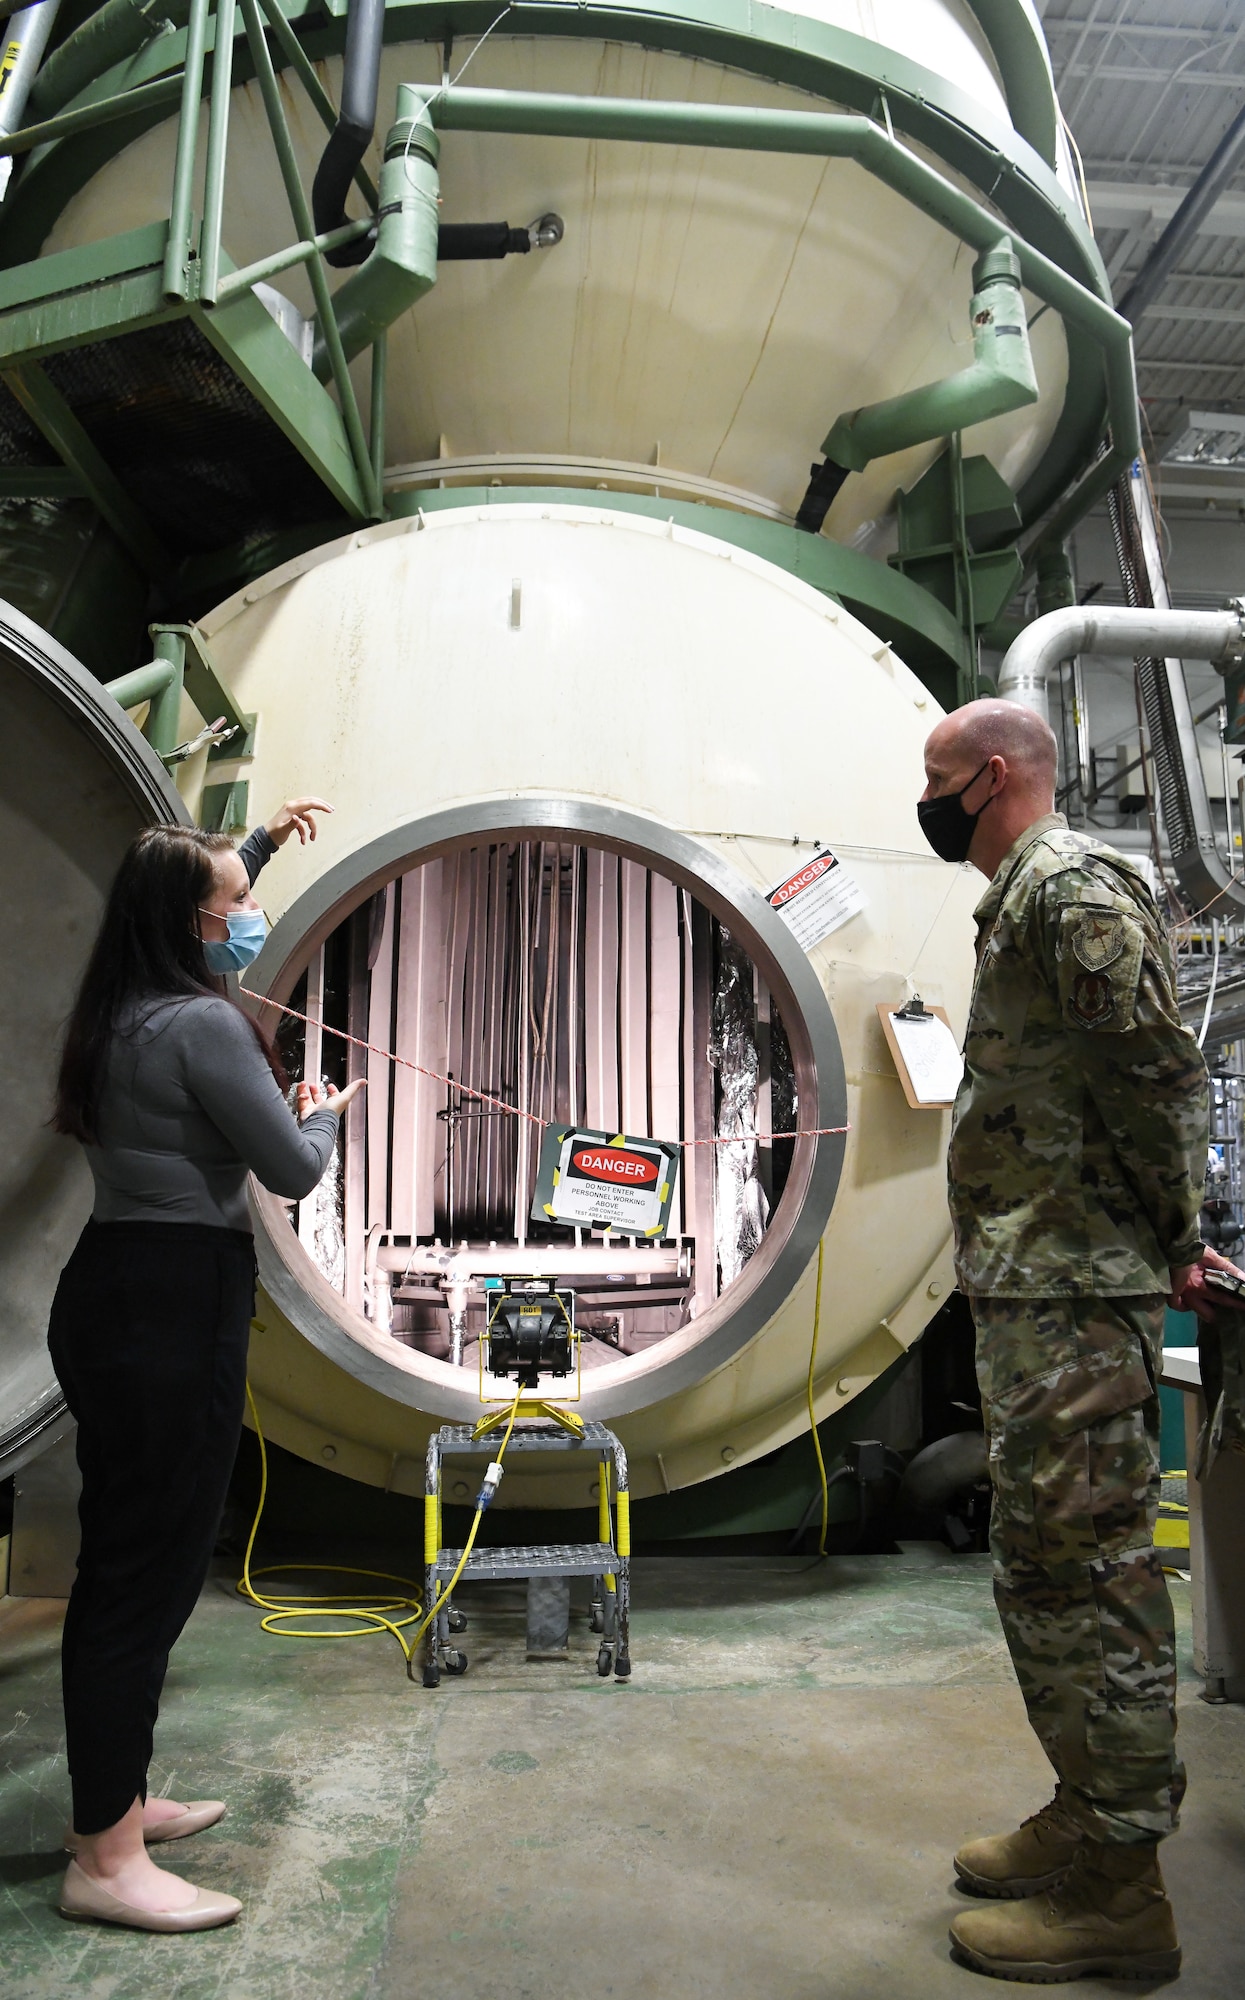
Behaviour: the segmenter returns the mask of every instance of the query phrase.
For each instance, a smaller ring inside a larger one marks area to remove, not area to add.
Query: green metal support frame
[[[167,567],[168,558],[151,529],[36,365],[45,355],[173,319],[190,318],[226,361],[324,483],[329,498],[359,522],[374,517],[373,500],[360,479],[338,407],[249,290],[209,311],[195,299],[170,303],[164,293],[165,226],[154,224],[79,250],[56,253],[15,271],[0,271],[0,372],[18,394],[31,397],[31,414],[103,514],[152,575]],[[233,270],[229,259],[222,254],[223,292]]]
[[[383,499],[373,475],[371,451],[365,434],[338,326],[323,260],[318,253],[306,262],[323,340],[359,485],[365,496],[368,514],[375,519],[383,514]],[[273,63],[256,0],[240,0],[248,40],[293,221],[301,241],[309,241],[316,235],[309,200],[300,178]]]
[[[199,295],[205,305],[215,305],[218,299],[232,77],[236,0],[216,0],[216,54],[213,70],[204,181],[204,207]]]
[[[160,576],[170,567],[170,557],[149,523],[117,479],[31,352],[25,347],[20,363],[6,365],[0,357],[0,375],[14,396],[90,498],[100,514],[149,576]]]
[[[177,745],[180,727],[180,712],[185,684],[186,648],[182,636],[172,631],[153,631],[155,662],[167,664],[169,670],[166,686],[152,697],[144,733],[158,757],[168,758]]]
[[[288,269],[293,268],[328,250],[353,240],[370,231],[374,225],[370,218],[345,224],[272,254],[221,279],[217,286],[216,303],[223,304]]]
[[[121,707],[127,710],[136,708],[163,695],[179,670],[172,659],[157,657],[147,664],[105,684],[106,690]]]
[[[158,649],[164,637],[177,639],[184,648],[184,670],[186,690],[206,724],[221,717],[236,734],[226,742],[211,747],[208,760],[238,760],[253,755],[257,715],[240,710],[220,674],[206,641],[196,625],[188,624],[152,626]]]
[[[187,693],[205,724],[222,718],[234,734],[225,742],[212,746],[208,757],[235,761],[253,755],[257,716],[240,710],[218,670],[202,634],[195,625],[159,624],[149,627],[154,656],[152,661],[105,685],[108,693],[126,710],[150,704],[143,732],[158,756],[168,759],[177,746],[182,696]]]
[[[210,0],[192,0],[178,129],[164,271],[164,289],[167,299],[184,299],[189,295],[193,274],[189,266],[197,253],[192,228],[192,206],[200,105],[203,93],[205,54]]]
[[[177,745],[186,658],[185,640],[175,631],[162,632],[152,628],[155,658],[151,662],[106,685],[106,691],[126,710],[149,704],[142,732],[157,756],[167,760]]]

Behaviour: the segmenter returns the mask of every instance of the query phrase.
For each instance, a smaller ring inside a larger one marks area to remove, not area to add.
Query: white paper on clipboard
[[[897,1012],[889,1012],[889,1021],[908,1074],[913,1094],[920,1104],[942,1104],[954,1101],[963,1074],[963,1055],[951,1030],[936,1014],[914,1019]]]

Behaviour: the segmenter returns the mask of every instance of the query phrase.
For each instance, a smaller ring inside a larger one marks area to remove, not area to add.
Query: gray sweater
[[[327,1108],[317,1109],[300,1125],[287,1105],[245,1017],[225,998],[207,997],[152,1001],[123,1016],[109,1050],[97,1121],[98,1143],[85,1149],[95,1181],[94,1219],[99,1222],[164,1221],[251,1230],[245,1183],[250,1170],[270,1192],[299,1200],[319,1183],[335,1146],[339,1119]]]

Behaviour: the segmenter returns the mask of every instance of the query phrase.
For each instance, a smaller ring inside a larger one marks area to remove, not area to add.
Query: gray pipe
[[[9,136],[20,128],[33,82],[40,66],[60,8],[61,0],[37,0],[37,4],[25,7],[14,13],[3,38],[6,51],[5,68],[0,74],[0,135]],[[13,155],[0,159],[0,202],[4,198],[13,166]],[[10,65],[7,54],[15,49],[17,54]]]
[[[1051,612],[1034,620],[1014,642],[1003,659],[998,681],[998,697],[1029,707],[1049,721],[1048,677],[1063,661],[1083,653],[1134,658],[1194,658],[1222,666],[1245,655],[1245,609],[1238,603],[1221,612],[1200,612],[1144,608],[1082,606]]]
[[[1117,311],[1135,326],[1166,284],[1169,275],[1190,241],[1200,232],[1220,196],[1236,174],[1245,146],[1245,110],[1243,106],[1210,156],[1118,304]]]

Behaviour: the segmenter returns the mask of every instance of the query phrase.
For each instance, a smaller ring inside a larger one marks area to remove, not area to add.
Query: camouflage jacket
[[[949,1160],[949,1189],[960,1286],[966,1293],[1032,1297],[1137,1295],[1167,1292],[1169,1267],[1196,1261],[1208,1139],[1208,1073],[1194,1037],[1180,1021],[1174,991],[1174,964],[1163,921],[1139,870],[1056,814],[1035,822],[1009,850],[976,911],[978,964],[965,1045],[965,1066],[953,1116]]]

